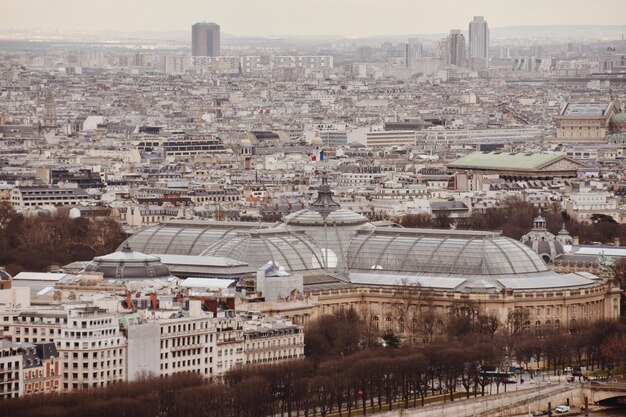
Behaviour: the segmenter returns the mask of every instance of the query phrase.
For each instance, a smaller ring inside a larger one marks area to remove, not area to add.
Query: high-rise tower
[[[201,22],[192,25],[192,56],[207,56],[212,57],[220,55],[220,26],[214,23]]]
[[[488,25],[483,16],[475,16],[473,20],[469,24],[469,58],[482,58],[485,62],[485,68],[488,68],[489,58],[489,32]]]
[[[465,39],[463,34],[458,30],[451,30],[450,35],[446,38],[447,54],[446,64],[459,66],[463,66],[465,62]]]

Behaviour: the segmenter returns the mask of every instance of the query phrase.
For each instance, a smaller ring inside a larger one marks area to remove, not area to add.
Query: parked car
[[[556,406],[555,412],[558,413],[565,413],[570,411],[570,407],[566,405],[561,405],[557,407]]]
[[[532,416],[543,416],[547,414],[546,412],[540,410],[536,410],[538,411],[533,412]]]
[[[563,371],[565,372],[563,373],[569,373],[573,371],[573,368],[571,367],[565,367]]]

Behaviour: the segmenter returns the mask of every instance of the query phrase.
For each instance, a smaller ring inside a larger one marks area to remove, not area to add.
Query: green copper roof
[[[564,157],[564,155],[547,154],[537,153],[517,153],[495,152],[488,152],[476,151],[465,156],[448,164],[448,167],[453,168],[484,169],[523,170],[529,170],[538,169],[548,164],[556,161]]]

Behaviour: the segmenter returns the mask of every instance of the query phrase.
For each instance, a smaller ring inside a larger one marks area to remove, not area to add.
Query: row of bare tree
[[[4,265],[8,271],[13,275],[21,271],[45,271],[54,265],[61,266],[74,261],[84,261],[91,260],[95,256],[113,252],[126,237],[120,225],[113,218],[70,218],[67,211],[60,211],[56,214],[49,215],[25,216],[16,212],[8,202],[0,202],[0,265]]]
[[[366,334],[366,326],[355,311],[346,311],[322,318],[308,330],[306,340],[309,358],[280,364],[239,368],[227,374],[219,381],[209,382],[194,373],[113,385],[106,388],[68,394],[39,396],[4,401],[2,405],[3,415],[19,417],[42,416],[54,417],[77,416],[128,416],[197,417],[326,416],[333,412],[343,416],[365,415],[385,410],[423,405],[434,394],[451,401],[459,397],[485,395],[487,386],[494,384],[498,393],[505,380],[483,371],[508,368],[514,360],[523,368],[539,361],[556,372],[566,366],[581,364],[623,374],[626,367],[626,324],[614,321],[581,324],[569,331],[555,331],[539,333],[523,330],[514,334],[503,330],[494,332],[478,314],[466,310],[452,313],[459,320],[470,320],[470,330],[458,333],[458,322],[429,343],[396,348],[382,347]]]
[[[502,231],[503,235],[515,239],[519,239],[533,227],[533,220],[539,213],[539,209],[530,203],[514,197],[509,197],[501,202],[499,206],[486,209],[484,212],[473,212],[468,218],[454,218],[449,211],[440,211],[433,215],[427,214],[408,214],[394,218],[383,212],[374,212],[369,216],[371,221],[382,220],[389,220],[406,227],[449,229],[451,225],[461,229]],[[542,215],[546,218],[548,230],[556,235],[564,225],[572,236],[578,236],[581,243],[601,242],[612,243],[618,237],[622,242],[626,241],[626,225],[618,224],[610,217],[599,214],[592,217],[591,222],[582,223],[570,217],[567,213],[563,211],[559,203],[556,203],[542,211]]]

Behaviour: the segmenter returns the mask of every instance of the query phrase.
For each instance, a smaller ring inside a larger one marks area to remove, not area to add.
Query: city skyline
[[[541,2],[534,0],[522,3],[481,0],[468,4],[451,0],[418,4],[404,0],[395,0],[388,2],[344,0],[339,4],[326,0],[321,0],[313,4],[298,1],[292,2],[284,0],[264,1],[241,0],[227,4],[189,0],[175,6],[169,2],[138,0],[129,3],[116,0],[104,3],[69,0],[60,4],[39,0],[23,2],[7,0],[0,18],[0,27],[18,30],[42,29],[76,31],[183,31],[196,21],[210,21],[218,23],[226,33],[241,36],[334,36],[357,37],[394,35],[416,33],[444,33],[454,28],[466,29],[468,21],[474,16],[485,16],[491,27],[550,25],[608,25],[623,24],[626,13],[626,4],[617,0],[608,0],[603,8],[598,8],[587,2],[580,0],[569,2],[567,9],[559,2]]]

